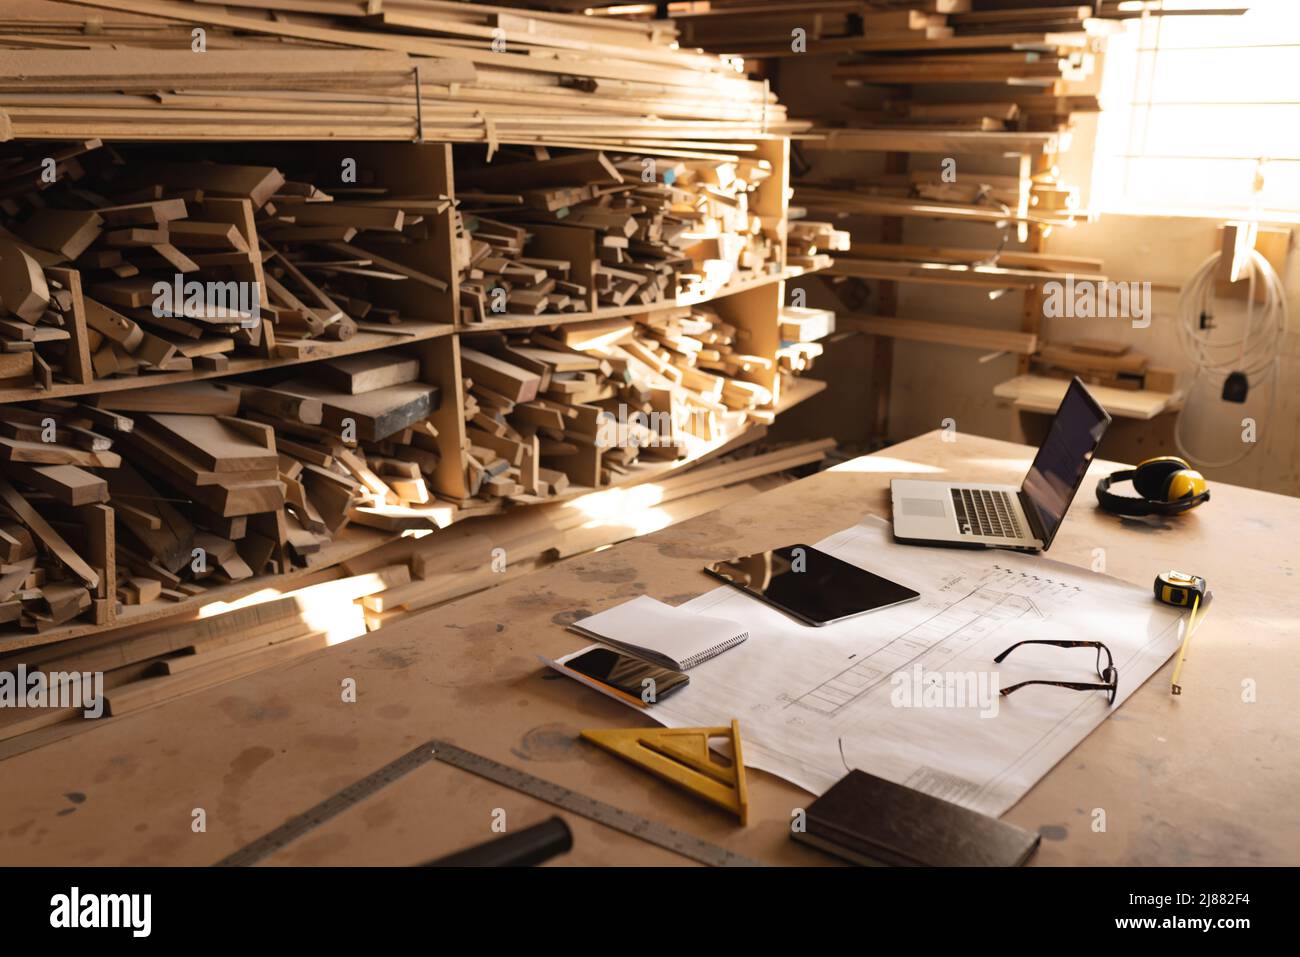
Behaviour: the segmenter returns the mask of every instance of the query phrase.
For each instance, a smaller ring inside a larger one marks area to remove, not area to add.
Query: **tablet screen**
[[[821,625],[866,612],[918,599],[919,593],[807,545],[792,545],[705,566],[707,572],[782,610],[808,624]]]

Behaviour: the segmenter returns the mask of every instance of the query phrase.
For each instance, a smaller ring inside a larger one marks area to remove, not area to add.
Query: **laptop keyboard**
[[[1008,538],[1023,538],[1023,534],[1015,513],[1009,493],[1002,491],[976,490],[961,488],[951,488],[951,494],[957,520],[961,534]]]

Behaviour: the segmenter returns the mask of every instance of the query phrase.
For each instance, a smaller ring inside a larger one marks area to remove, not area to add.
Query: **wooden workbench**
[[[809,794],[773,776],[750,770],[751,824],[743,830],[726,816],[576,739],[580,728],[638,724],[638,714],[549,671],[536,658],[577,648],[581,641],[561,627],[573,619],[646,592],[676,605],[715,586],[699,566],[722,553],[818,539],[872,513],[888,517],[888,482],[895,475],[1019,482],[1033,451],[1024,446],[962,435],[948,444],[932,433],[657,533],[556,566],[279,668],[129,716],[6,761],[0,767],[0,864],[209,864],[429,738],[441,738],[774,864],[822,864],[832,859],[788,839],[791,810],[808,804]],[[1089,480],[1049,554],[1055,559],[1093,568],[1102,548],[1107,572],[1147,588],[1157,570],[1176,568],[1206,575],[1216,598],[1185,667],[1182,697],[1170,696],[1168,663],[1009,812],[1007,819],[1044,834],[1038,864],[1295,864],[1300,862],[1300,826],[1293,801],[1300,781],[1300,603],[1296,598],[1300,500],[1216,484],[1211,503],[1180,519],[1155,524],[1127,523],[1097,511]],[[551,808],[443,764],[420,769],[271,858],[277,864],[412,864],[489,838],[497,808],[514,829],[550,816]],[[685,859],[570,815],[575,849],[558,862],[573,864],[679,864]],[[340,687],[347,677],[357,680],[357,703],[343,703]],[[206,811],[206,833],[190,829],[195,808]],[[1105,832],[1094,830],[1097,808],[1105,812]]]

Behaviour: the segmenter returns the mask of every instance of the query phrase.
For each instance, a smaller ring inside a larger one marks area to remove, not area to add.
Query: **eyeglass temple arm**
[[[1110,684],[1105,684],[1043,680],[1029,680],[1011,685],[1000,689],[999,695],[1006,696],[1019,689],[1031,685],[1044,685],[1077,690],[1103,690],[1110,691],[1112,687]]]
[[[1014,650],[1024,645],[1045,645],[1068,648],[1077,647],[1084,647],[1105,648],[1101,642],[1089,640],[1073,640],[1031,639],[1017,642],[992,659],[996,663],[1000,663]]]

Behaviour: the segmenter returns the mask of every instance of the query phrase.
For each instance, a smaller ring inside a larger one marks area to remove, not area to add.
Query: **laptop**
[[[1111,418],[1076,376],[1068,387],[1047,434],[1021,486],[896,479],[891,482],[894,540],[909,544],[963,547],[996,547],[1035,551],[1048,549],[1084,477]]]

